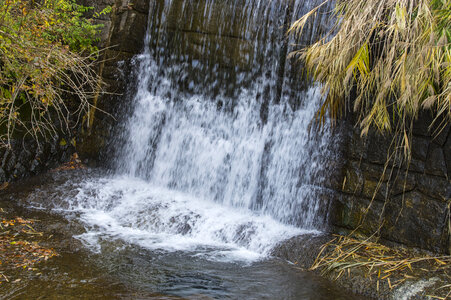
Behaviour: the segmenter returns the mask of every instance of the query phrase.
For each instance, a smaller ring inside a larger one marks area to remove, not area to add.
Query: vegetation
[[[404,249],[388,247],[371,241],[371,237],[365,240],[358,240],[353,238],[341,236],[335,236],[332,240],[322,246],[319,254],[310,270],[319,270],[323,275],[328,274],[334,274],[335,280],[343,276],[349,276],[353,271],[357,274],[364,274],[370,281],[376,285],[377,292],[384,288],[392,289],[415,278],[432,278],[432,273],[435,278],[439,278],[448,283],[444,285],[438,284],[432,288],[434,295],[427,295],[431,299],[450,299],[451,295],[450,273],[451,267],[451,256],[432,256],[424,253],[420,254]]]
[[[20,132],[20,136],[31,136],[36,139],[47,139],[62,131],[69,131],[89,108],[89,101],[99,87],[99,80],[93,69],[98,48],[93,46],[99,27],[83,17],[84,13],[91,8],[79,5],[72,0],[0,0],[0,144],[9,145],[13,135]]]
[[[17,282],[21,280],[20,278],[13,280],[10,275],[18,272],[25,271],[35,274],[40,274],[36,265],[53,257],[58,255],[54,249],[42,246],[42,242],[46,242],[52,236],[45,236],[43,232],[36,231],[34,227],[37,220],[28,219],[24,219],[20,217],[11,218],[7,218],[2,208],[0,208],[0,286],[4,283],[12,281]]]
[[[323,84],[324,101],[318,115],[323,123],[327,113],[334,120],[339,117],[349,108],[356,112],[362,135],[366,135],[373,126],[381,132],[396,131],[408,158],[410,153],[409,131],[413,121],[423,109],[431,109],[435,114],[435,123],[439,129],[444,127],[451,117],[451,1],[447,0],[376,0],[372,1],[352,0],[337,0],[335,12],[336,23],[329,33],[313,45],[297,52],[315,79]],[[290,29],[291,33],[301,34],[304,26],[309,18],[315,15],[326,1],[293,24]]]

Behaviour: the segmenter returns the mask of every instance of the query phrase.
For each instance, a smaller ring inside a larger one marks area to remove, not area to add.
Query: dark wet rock
[[[376,163],[374,164],[384,165],[387,161],[389,155],[393,149],[393,138],[389,136],[382,136],[378,134],[380,133],[374,132],[370,132],[368,135],[368,140],[367,157],[366,161],[370,163]]]
[[[29,164],[30,160],[32,157],[33,156],[32,152],[26,149],[24,149],[20,154],[18,158],[18,162],[22,164],[22,165],[26,165]]]
[[[322,177],[322,182],[318,183],[318,185],[323,186],[328,189],[331,189],[335,191],[339,191],[342,189],[345,176],[342,171],[343,167],[343,158],[337,159],[325,158],[324,161],[328,161],[327,165],[322,167],[324,167],[323,171],[324,177]]]
[[[417,191],[413,191],[389,200],[385,211],[383,236],[388,239],[412,247],[418,247],[440,253],[446,252],[448,247],[447,241],[448,233],[447,229],[449,220],[448,211],[448,203],[435,200]]]
[[[359,165],[363,173],[364,178],[385,182],[387,182],[390,178],[390,173],[391,172],[387,171],[384,172],[384,166],[382,165],[370,163],[365,160],[359,161]]]
[[[426,163],[426,167],[425,172],[428,174],[446,177],[447,175],[447,168],[443,151],[441,147],[433,143],[432,143],[429,149]]]
[[[382,183],[376,180],[368,179],[367,178],[364,182],[362,194],[363,197],[371,199],[381,200],[383,201],[386,197],[387,187],[387,183]]]
[[[425,171],[425,167],[426,165],[424,161],[418,160],[414,158],[412,158],[408,167],[409,167],[409,171],[415,172],[419,172],[422,173]],[[405,163],[404,165],[404,169],[406,167]]]
[[[433,142],[434,142],[439,145],[442,146],[446,143],[448,137],[449,137],[451,130],[451,126],[450,124],[446,124],[444,128],[438,128],[435,130],[439,132],[435,133],[433,133]]]
[[[383,211],[383,203],[372,201],[355,196],[349,195],[345,195],[335,200],[330,216],[330,221],[331,225],[337,228],[343,228],[351,231],[359,226],[359,233],[370,235],[377,231],[382,218],[381,218]]]
[[[14,171],[13,176],[17,179],[19,179],[27,175],[27,169],[21,163],[17,163],[14,168]]]
[[[391,146],[392,136],[388,135],[383,137],[374,132],[370,132],[367,137],[362,138],[355,131],[348,133],[348,145],[346,149],[347,163],[343,171],[346,175],[346,180],[352,179],[345,183],[342,190],[347,195],[332,203],[331,223],[336,232],[345,233],[355,230],[355,234],[372,235],[381,223],[376,221],[380,219],[386,222],[381,232],[383,240],[443,253],[449,252],[448,232],[449,222],[446,211],[447,204],[451,196],[450,168],[451,164],[451,142],[449,124],[438,131],[436,125],[429,128],[433,120],[431,112],[423,112],[414,124],[411,148],[412,152],[412,158],[410,164],[391,161],[386,164],[387,154]],[[371,207],[364,219],[365,209],[374,195],[374,202],[381,203]],[[387,204],[384,210],[379,206]],[[362,224],[356,221],[364,220]],[[378,225],[370,224],[375,221]]]
[[[359,165],[358,162],[351,161],[349,165],[346,166],[345,184],[343,186],[343,191],[346,193],[354,194],[359,195],[362,191],[362,190],[364,183],[364,177]]]
[[[416,178],[417,178],[413,172],[410,172],[406,173],[406,171],[397,169],[394,175],[394,179],[390,181],[388,186],[389,190],[387,194],[391,196],[391,197],[400,195],[401,194],[409,192],[415,189],[416,185],[417,187]]]
[[[73,151],[70,151],[70,150],[67,145],[66,147],[65,145],[64,150],[63,149],[61,155],[59,159],[59,162],[62,163],[69,161],[73,153]]]
[[[430,137],[431,135],[429,128],[433,121],[434,120],[431,112],[429,111],[423,111],[420,115],[413,123],[413,134],[426,137]]]
[[[141,13],[137,11],[129,9],[123,9],[112,19],[113,25],[109,45],[113,47],[114,50],[136,54],[142,51],[143,48],[144,38],[147,26],[147,13]]]
[[[415,174],[416,178],[416,182],[418,191],[424,194],[441,201],[445,202],[451,198],[451,184],[449,180],[445,178],[441,178],[429,176],[422,174]]]
[[[124,63],[128,62],[132,59],[134,55],[133,53],[125,52],[119,50],[111,49],[107,49],[105,52],[105,65],[102,71],[102,76],[107,83],[108,91],[115,92],[122,91],[118,86],[124,83],[116,81],[119,79],[123,81],[126,79],[121,77],[120,62]],[[112,79],[114,81],[108,81]]]
[[[424,137],[417,136],[413,136],[412,139],[412,154],[413,158],[425,161],[427,157],[428,149],[430,142],[430,140]]]
[[[134,0],[136,1],[132,1],[132,8],[135,10],[144,14],[146,14],[150,11],[149,10],[150,1],[146,0]]]
[[[5,171],[9,173],[10,172],[13,170],[16,162],[16,156],[14,153],[14,151],[8,150],[5,153],[5,154],[2,161],[2,167]]]
[[[31,169],[29,169],[32,174],[36,174],[41,171],[41,167],[40,169],[41,163],[36,159],[34,159],[31,163],[30,168]]]
[[[182,234],[183,235],[187,234],[192,231],[192,227],[187,223],[183,224],[182,224],[176,229],[178,229],[178,233]]]
[[[414,174],[410,173],[406,175],[405,171],[397,169],[392,170],[388,169],[385,173],[395,172],[391,175],[395,178],[394,179],[385,181],[385,182],[379,179],[368,176],[365,180],[363,189],[362,196],[369,199],[373,199],[380,201],[385,201],[387,198],[411,191],[415,188],[416,180]],[[387,175],[387,178],[390,178],[390,175]]]
[[[41,172],[57,166],[60,162],[64,162],[68,160],[75,150],[73,146],[69,144],[62,146],[60,144],[60,140],[56,139],[49,142],[42,142],[38,145],[34,140],[23,140],[19,143],[12,142],[12,150],[6,150],[2,160],[1,168],[4,176],[0,176],[0,183],[6,181],[13,181],[24,178],[28,176],[37,174]],[[67,137],[65,140],[69,140]]]
[[[434,120],[429,131],[433,142],[440,146],[443,146],[446,142],[450,134],[451,130],[451,125],[444,115],[443,115],[438,118],[438,119]]]
[[[444,146],[443,150],[445,158],[447,169],[447,179],[450,180],[451,180],[451,134],[449,134],[446,144]]]
[[[305,269],[309,269],[313,264],[318,255],[322,245],[330,241],[333,237],[327,234],[307,234],[294,237],[279,244],[272,249],[271,255],[284,259],[296,264],[300,267]]]
[[[367,145],[367,138],[365,137],[361,137],[358,129],[354,128],[353,126],[349,125],[347,129],[348,137],[348,145],[346,153],[349,159],[360,161],[358,160],[366,160],[367,156],[367,151],[366,153]]]

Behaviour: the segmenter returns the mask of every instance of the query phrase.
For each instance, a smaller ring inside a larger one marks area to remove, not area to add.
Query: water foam
[[[119,239],[152,250],[179,251],[191,252],[195,255],[217,260],[255,260],[267,256],[273,245],[278,242],[295,235],[314,231],[303,230],[293,226],[283,224],[266,215],[256,213],[246,209],[234,208],[172,190],[152,185],[144,180],[127,176],[91,179],[81,184],[77,196],[66,199],[65,206],[58,206],[66,212],[77,212],[79,219],[86,225],[87,233],[76,236],[95,252],[100,252],[102,239]]]

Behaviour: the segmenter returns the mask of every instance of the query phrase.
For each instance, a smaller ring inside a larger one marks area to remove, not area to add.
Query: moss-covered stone
[[[371,201],[354,196],[345,195],[335,200],[335,207],[331,215],[331,223],[338,228],[345,228],[351,230],[358,228],[359,233],[370,235],[376,232],[382,219],[383,204],[375,201]]]
[[[361,194],[364,183],[364,179],[363,174],[358,163],[353,161],[351,161],[345,168],[345,180],[343,186],[343,192],[351,194],[360,195],[360,192]]]

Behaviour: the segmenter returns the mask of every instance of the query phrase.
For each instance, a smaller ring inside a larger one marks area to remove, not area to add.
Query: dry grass
[[[451,261],[451,256],[432,256],[424,254],[416,254],[410,251],[403,249],[396,249],[385,246],[376,242],[372,242],[370,238],[366,240],[360,240],[349,237],[341,236],[337,235],[334,239],[323,245],[317,258],[311,268],[311,270],[320,270],[323,274],[334,271],[337,279],[343,275],[349,274],[357,269],[371,279],[376,279],[377,289],[379,291],[379,285],[385,281],[389,288],[392,289],[410,279],[417,278],[426,275],[436,274],[446,278],[450,283]],[[437,299],[449,299],[451,296],[451,284],[446,284],[437,289],[437,293],[443,296],[429,296]]]
[[[372,1],[350,0],[337,0],[335,9],[336,23],[329,33],[313,45],[294,53],[300,55],[314,79],[322,83],[325,99],[318,115],[323,123],[328,114],[332,120],[339,118],[348,109],[355,111],[359,118],[358,122],[363,136],[373,127],[382,132],[387,132],[399,127],[402,145],[410,154],[409,128],[422,109],[432,109],[435,113],[435,122],[438,128],[436,134],[451,120],[451,0],[376,0]],[[316,15],[319,6],[293,24],[289,33],[301,34],[308,19]]]

